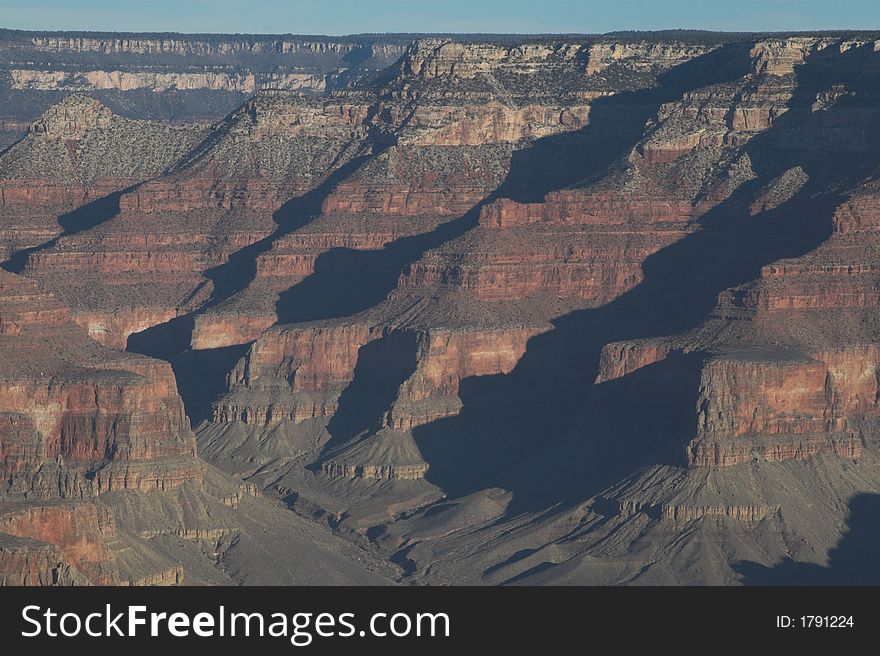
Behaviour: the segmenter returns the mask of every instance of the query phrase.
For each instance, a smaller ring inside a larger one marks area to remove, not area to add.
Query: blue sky
[[[30,29],[328,34],[345,34],[367,32],[501,32],[528,33],[603,32],[625,29],[662,29],[681,28],[750,31],[841,29],[880,29],[880,0],[14,0],[0,0],[0,27]]]

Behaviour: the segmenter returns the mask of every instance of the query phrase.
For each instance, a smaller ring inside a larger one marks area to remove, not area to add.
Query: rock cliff
[[[348,86],[363,76],[373,75],[399,58],[410,40],[402,36],[307,37],[287,36],[191,36],[175,34],[105,34],[75,35],[70,33],[28,32],[5,30],[0,35],[0,88],[5,96],[0,115],[0,146],[4,147],[17,139],[25,125],[70,92],[87,93],[132,118],[149,118],[175,121],[210,121],[219,119],[260,89],[289,89],[314,94]]]

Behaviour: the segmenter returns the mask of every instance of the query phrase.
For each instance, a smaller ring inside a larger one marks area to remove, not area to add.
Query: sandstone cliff
[[[142,584],[163,585],[187,582],[229,582],[203,554],[202,546],[210,544],[222,552],[232,547],[225,541],[234,533],[237,544],[250,542],[254,526],[234,520],[233,509],[245,503],[262,523],[271,523],[272,506],[254,498],[255,489],[212,473],[196,456],[196,445],[169,363],[102,347],[70,319],[70,311],[30,280],[5,272],[0,277],[0,349],[4,353],[0,380],[0,583],[23,585]],[[278,533],[274,548],[282,551],[292,542],[303,541],[301,525]],[[337,557],[332,546],[305,546],[302,552],[319,562]],[[340,580],[382,580],[342,562]],[[168,534],[190,542],[189,548],[162,543]],[[291,582],[308,579],[308,575],[298,571]],[[242,552],[252,559],[253,544]]]

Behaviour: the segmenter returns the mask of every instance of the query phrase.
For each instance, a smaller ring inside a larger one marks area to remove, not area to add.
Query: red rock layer
[[[484,208],[480,216],[481,226],[504,228],[537,223],[548,223],[558,225],[605,225],[635,222],[644,223],[671,223],[687,221],[695,214],[691,203],[681,200],[650,197],[638,198],[629,193],[588,193],[572,191],[560,191],[548,195],[544,202],[525,204],[506,199],[502,199]]]
[[[116,177],[91,180],[87,184],[70,185],[54,184],[44,178],[24,178],[0,179],[0,211],[20,210],[50,207],[56,210],[70,210],[119,190],[130,186],[139,181],[138,179]]]
[[[14,537],[0,532],[0,586],[44,586],[67,585],[87,585],[90,581],[64,561],[64,557],[57,546],[32,539]]]
[[[352,381],[360,347],[372,339],[370,327],[363,325],[306,325],[299,327],[274,328],[266,331],[230,373],[228,379],[230,392],[216,404],[213,419],[214,423],[228,423],[236,421],[264,426],[271,426],[287,419],[297,422],[318,417],[331,417],[336,409],[339,395]]]
[[[672,346],[661,338],[608,343],[604,346],[601,352],[596,384],[611,381],[630,374],[639,369],[665,359],[671,352]]]
[[[415,370],[400,387],[393,405],[384,417],[383,426],[396,430],[408,430],[441,418],[457,414],[461,404],[458,396],[460,380],[468,377],[510,373],[525,351],[527,340],[542,330],[534,328],[498,329],[475,329],[460,330],[437,328],[419,332]]]
[[[27,136],[4,152],[0,160],[0,215],[10,242],[6,244],[8,256],[18,249],[37,246],[56,236],[62,231],[57,218],[86,204],[132,186],[160,173],[196,143],[205,128],[189,126],[172,127],[149,121],[135,121],[115,116],[97,100],[71,94],[30,125]]]
[[[579,299],[591,305],[606,303],[641,282],[643,275],[641,265],[648,256],[687,234],[686,226],[665,224],[650,231],[635,228],[580,228],[552,227],[540,230],[508,228],[500,236],[493,230],[478,228],[468,235],[466,245],[454,243],[429,253],[404,271],[398,284],[399,289],[414,290],[426,286],[438,286],[465,290],[479,301],[511,301],[538,295],[546,297]]]
[[[878,404],[878,369],[880,350],[873,345],[844,347],[813,353],[808,357],[780,358],[779,354],[744,354],[712,358],[703,366],[698,401],[697,436],[687,448],[691,466],[729,466],[758,457],[769,460],[801,459],[817,453],[829,451],[848,458],[858,458],[863,444],[852,421],[864,416],[876,416],[880,411]]]
[[[86,330],[91,338],[105,346],[124,350],[127,344],[128,337],[132,334],[165,322],[177,316],[176,310],[157,311],[143,308],[134,307],[101,312],[80,312],[72,315],[72,319]]]
[[[767,318],[785,313],[856,309],[870,310],[880,307],[880,294],[877,289],[880,270],[875,254],[880,241],[877,230],[880,220],[880,199],[872,185],[852,195],[836,209],[833,218],[833,235],[812,253],[794,260],[783,260],[763,267],[760,278],[754,283],[735,290],[724,299],[727,303],[754,311]]]
[[[160,490],[172,488],[187,480],[199,480],[201,473],[195,458],[195,445],[170,366],[163,362],[103,349],[88,339],[78,326],[69,320],[69,312],[48,294],[42,293],[32,281],[5,272],[0,278],[0,325],[7,326],[0,338],[4,364],[0,370],[0,429],[4,438],[0,443],[0,462],[4,462],[3,479],[6,493],[47,498],[90,495],[118,489]]]
[[[111,510],[92,503],[78,503],[46,506],[5,507],[0,504],[0,532],[23,538],[29,538],[53,545],[57,548],[63,563],[86,578],[90,583],[101,585],[116,584],[119,580],[119,575],[114,559],[103,540],[115,537],[115,522]],[[46,579],[45,565],[31,561],[26,563],[29,571],[23,576],[29,583],[52,584],[58,581]],[[57,572],[59,563],[52,568]]]

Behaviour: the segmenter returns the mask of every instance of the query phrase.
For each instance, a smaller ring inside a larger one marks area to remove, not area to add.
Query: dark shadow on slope
[[[676,66],[659,75],[656,87],[619,93],[591,102],[588,126],[575,133],[564,133],[543,138],[514,155],[509,174],[499,191],[499,196],[521,202],[541,202],[547,193],[575,185],[584,186],[602,177],[612,165],[622,161],[643,136],[646,123],[654,118],[663,104],[676,100],[689,91],[709,85],[735,80],[748,73],[750,43],[736,43],[720,47],[713,51]]]
[[[465,214],[423,234],[399,239],[378,250],[334,249],[318,257],[313,274],[281,295],[275,307],[281,324],[346,316],[360,312],[382,301],[396,284],[401,270],[429,251],[455,239],[477,225],[480,209],[497,198],[506,197],[522,200],[541,199],[546,194],[598,174],[627,153],[639,140],[646,120],[656,114],[661,104],[680,96],[684,91],[713,82],[736,79],[746,71],[748,43],[725,46],[660,75],[657,87],[618,94],[594,102],[589,125],[580,130],[541,139],[512,155],[511,171],[499,189]],[[257,256],[268,251],[277,240],[305,225],[320,212],[321,204],[337,186],[371,156],[361,156],[340,167],[317,188],[284,204],[273,216],[278,228],[270,235],[232,254],[227,262],[206,272],[215,289],[206,309],[213,307],[245,289],[255,279]],[[128,349],[174,362],[189,348],[194,321],[184,316],[130,337]],[[379,134],[372,157],[391,144]]]
[[[289,200],[273,213],[273,220],[278,227],[272,234],[231,254],[227,262],[206,271],[204,276],[213,282],[213,293],[207,307],[212,307],[228,299],[235,294],[245,289],[256,277],[257,260],[258,256],[268,251],[277,240],[310,222],[319,213],[323,202],[341,181],[348,177],[367,160],[370,156],[359,156],[345,163],[331,174],[318,186],[302,195]]]
[[[417,335],[411,332],[395,331],[360,347],[352,381],[340,396],[337,409],[326,428],[332,437],[324,446],[320,459],[364,433],[378,430],[384,413],[394,401],[401,385],[414,373],[417,363]]]
[[[187,382],[181,381],[180,387],[191,423],[195,425],[209,416],[211,403],[225,391],[225,375],[251,344],[203,351],[190,349],[196,313],[190,313],[131,335],[128,340],[126,350],[166,360]],[[338,184],[366,161],[369,156],[361,156],[346,162],[311,191],[287,201],[272,215],[277,228],[271,235],[233,253],[226,262],[205,272],[205,276],[213,283],[212,297],[200,312],[213,307],[245,289],[255,279],[258,256],[270,249],[276,240],[306,224],[319,213],[322,203]],[[200,388],[192,392],[183,389],[190,384]]]
[[[540,550],[537,548],[528,548],[526,549],[521,549],[506,559],[490,567],[483,572],[483,576],[486,577],[496,572],[527,558]]]
[[[170,320],[164,323],[130,335],[126,347],[127,351],[165,360],[172,366],[177,382],[179,393],[192,426],[196,426],[202,421],[210,418],[213,401],[226,391],[226,375],[247,351],[251,343],[215,349],[194,350],[189,347],[194,324],[194,315],[188,314]]]
[[[698,409],[695,402],[699,393],[701,369],[707,354],[696,352],[687,354],[673,353],[659,361],[642,367],[619,378],[595,384],[591,390],[579,432],[602,437],[596,441],[592,456],[598,462],[613,461],[620,451],[629,451],[630,445],[635,446],[634,453],[639,460],[648,460],[653,464],[668,464],[680,466],[685,464],[685,448],[692,438],[697,423]]]
[[[590,123],[582,129],[542,138],[513,153],[508,174],[500,186],[463,216],[445,223],[429,233],[398,239],[381,249],[369,251],[342,248],[334,249],[317,257],[314,273],[279,296],[276,309],[279,324],[344,317],[365,310],[382,301],[394,288],[402,269],[420,259],[427,251],[438,248],[476,227],[482,207],[500,198],[509,198],[523,202],[541,201],[548,193],[596,178],[631,151],[642,135],[646,121],[655,115],[662,104],[679,97],[684,92],[707,84],[736,79],[747,73],[749,43],[725,46],[660,74],[657,87],[621,93],[594,101],[590,114]]]
[[[880,494],[859,494],[852,498],[849,504],[850,511],[847,520],[847,527],[837,546],[829,552],[828,566],[823,566],[786,559],[775,566],[765,566],[758,563],[747,561],[734,565],[734,569],[740,576],[744,585],[781,586],[819,585],[828,586],[880,585],[880,551],[877,546],[880,541]]]
[[[128,351],[166,360],[190,348],[190,342],[195,323],[193,314],[187,314],[172,319],[139,332],[131,334],[127,340],[126,349]]]
[[[227,376],[234,366],[247,352],[252,343],[227,347],[198,350],[189,350],[173,355],[169,359],[177,381],[178,389],[192,427],[198,426],[202,421],[210,420],[212,416],[213,402],[227,390]]]
[[[61,234],[42,244],[17,251],[1,264],[2,268],[13,273],[20,273],[25,269],[28,259],[32,254],[51,249],[57,245],[61,239],[86,231],[110,220],[120,212],[120,196],[136,189],[140,185],[134,185],[125,189],[101,197],[59,217],[58,222],[62,229]]]
[[[516,575],[504,582],[504,585],[514,585],[522,581],[526,581],[531,577],[536,576],[557,566],[551,562],[543,562],[532,567],[521,573]]]
[[[477,225],[481,203],[461,217],[442,224],[429,232],[396,240],[377,250],[361,250],[345,248],[335,248],[322,254],[317,258],[313,273],[299,283],[280,294],[275,306],[279,325],[349,316],[379,304],[394,289],[402,270],[422,257],[427,251],[438,247],[464,234]]]
[[[779,259],[800,256],[814,249],[830,235],[833,210],[843,199],[835,191],[859,183],[880,163],[880,139],[876,127],[867,136],[867,149],[829,158],[827,151],[809,150],[829,130],[827,113],[811,111],[817,92],[830,88],[832,83],[843,83],[853,95],[837,103],[871,102],[880,86],[880,59],[862,47],[835,57],[816,55],[797,70],[798,86],[786,112],[765,133],[755,136],[746,148],[758,177],[700,218],[701,229],[649,257],[643,265],[644,281],[606,306],[571,313],[553,321],[553,329],[529,340],[526,352],[511,374],[475,377],[462,381],[459,394],[464,406],[460,414],[414,429],[415,440],[430,465],[427,478],[455,498],[496,485],[515,493],[507,515],[582,501],[601,491],[610,482],[657,461],[659,441],[661,454],[682,442],[679,434],[609,434],[590,425],[591,394],[602,347],[608,342],[669,335],[691,329],[710,315],[719,292],[758,278],[762,266]],[[811,179],[786,203],[752,217],[748,208],[766,184],[794,166],[801,166]],[[620,393],[604,399],[602,411],[624,417],[640,412],[649,396],[628,394],[621,382]],[[795,137],[795,147],[782,147]],[[676,364],[672,361],[657,365],[662,368]]]

